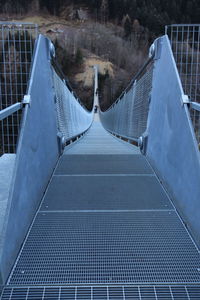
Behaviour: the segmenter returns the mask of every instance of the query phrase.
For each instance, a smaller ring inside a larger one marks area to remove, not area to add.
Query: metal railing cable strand
[[[128,86],[123,92],[117,100],[105,111],[100,111],[100,116],[102,123],[106,130],[116,135],[127,139],[133,141],[138,142],[139,139],[146,130],[149,107],[150,99],[150,95],[152,87],[153,71],[155,51],[152,52],[150,57],[139,71],[132,80]]]
[[[84,133],[90,126],[93,120],[93,110],[89,111],[80,103],[66,84],[67,83],[60,78],[55,70],[53,70],[53,78],[55,97],[57,113],[57,119],[58,129],[63,139],[64,144],[71,139]]]
[[[87,110],[87,109],[80,99],[79,98],[74,90],[71,85],[68,79],[62,70],[59,64],[55,58],[56,57],[52,57],[52,58],[51,62],[54,69],[59,76],[65,83],[70,92],[72,92],[75,98],[79,103],[82,106]]]

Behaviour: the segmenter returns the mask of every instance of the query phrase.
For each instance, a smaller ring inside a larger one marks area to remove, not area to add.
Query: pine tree
[[[83,62],[83,56],[82,52],[80,48],[78,48],[76,52],[75,58],[75,62],[77,65],[81,65]]]
[[[124,34],[125,38],[127,38],[131,35],[132,29],[132,23],[130,18],[128,14],[123,18],[122,22],[124,29]]]
[[[106,23],[108,20],[108,0],[102,0],[101,8],[100,9],[101,21],[102,23]]]

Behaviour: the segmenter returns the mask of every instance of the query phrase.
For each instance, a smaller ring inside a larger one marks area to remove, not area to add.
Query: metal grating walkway
[[[93,299],[103,300],[118,299],[179,299],[200,299],[200,255],[186,229],[177,214],[166,193],[145,158],[139,152],[137,148],[113,137],[103,129],[99,122],[95,122],[85,136],[73,145],[67,147],[59,162],[35,219],[26,239],[3,293],[2,299]]]
[[[199,255],[174,211],[169,211],[97,212],[61,212],[39,213],[35,221],[18,262],[9,283],[13,285],[24,284],[42,284],[46,285],[51,284],[117,284],[168,283],[198,283],[200,278],[198,270],[200,266]]]
[[[89,155],[102,154],[102,155],[109,154],[115,155],[116,154],[124,155],[125,154],[139,154],[140,152],[138,148],[137,147],[133,147],[125,142],[116,138],[112,137],[110,133],[106,132],[103,128],[100,122],[96,121],[95,121],[90,129],[86,134],[84,138],[79,140],[78,142],[70,147],[66,147],[65,154],[71,155],[70,154],[76,155],[75,154]]]

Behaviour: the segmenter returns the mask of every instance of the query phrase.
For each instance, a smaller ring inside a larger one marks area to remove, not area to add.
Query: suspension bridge
[[[200,134],[200,59],[200,25],[167,25],[165,35],[155,40],[149,51],[149,58],[122,94],[106,111],[102,111],[98,96],[98,67],[94,65],[94,101],[92,110],[88,111],[74,93],[57,65],[54,47],[51,41],[43,35],[37,35],[37,26],[30,24],[2,23],[0,45],[2,53],[0,62],[1,74],[1,109],[0,114],[1,132],[0,185],[0,270],[1,300],[56,299],[86,300],[170,299],[200,299],[200,156],[199,152]],[[37,39],[34,44],[31,34]]]

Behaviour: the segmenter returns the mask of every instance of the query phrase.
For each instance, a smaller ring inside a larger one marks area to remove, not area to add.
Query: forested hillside
[[[156,34],[160,32],[165,24],[174,23],[198,23],[200,20],[200,9],[199,0],[175,0],[171,1],[155,0],[55,0],[1,0],[0,3],[0,9],[1,13],[12,13],[23,14],[34,10],[47,11],[52,14],[60,16],[67,5],[83,5],[88,7],[93,18],[99,21],[106,21],[110,20],[120,23],[125,15],[128,14],[131,20],[138,19],[141,25],[148,28]]]
[[[164,25],[174,23],[200,23],[200,7],[199,0],[172,0],[168,1],[160,0],[28,0],[0,0],[0,18],[5,21],[12,20],[19,20],[38,23],[41,32],[52,39],[56,46],[57,59],[61,65],[63,71],[70,81],[73,88],[86,105],[87,107],[91,106],[93,95],[93,74],[92,65],[97,64],[99,65],[100,96],[103,107],[106,108],[117,98],[144,62],[148,54],[149,46],[156,37],[164,33]]]

